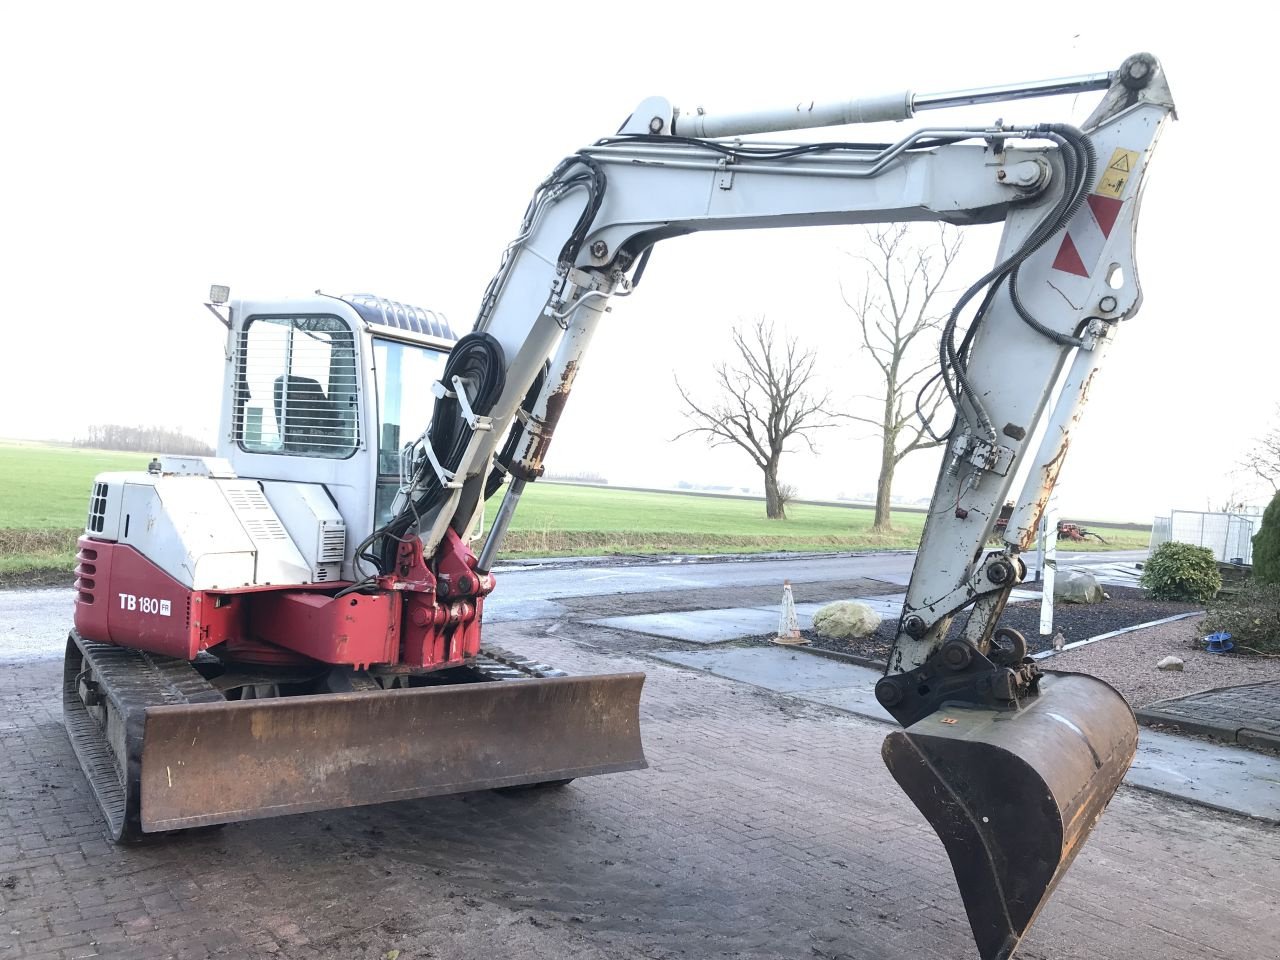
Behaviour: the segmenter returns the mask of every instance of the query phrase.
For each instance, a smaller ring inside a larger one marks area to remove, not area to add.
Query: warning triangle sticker
[[[1062,243],[1057,255],[1052,265],[1056,269],[1087,278],[1089,274],[1069,233],[1064,235]]]
[[[1119,154],[1110,165],[1108,169],[1126,173],[1131,171],[1129,156],[1127,152],[1121,152],[1117,151]]]
[[[1090,194],[1087,198],[1088,205],[1104,237],[1109,236],[1123,205],[1121,201],[1113,198],[1096,194]]]

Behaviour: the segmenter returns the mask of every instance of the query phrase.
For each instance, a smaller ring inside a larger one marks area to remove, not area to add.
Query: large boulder
[[[882,621],[880,615],[867,605],[854,601],[835,601],[820,608],[814,615],[813,626],[819,636],[829,639],[854,639],[867,637],[876,631]]]
[[[1101,586],[1092,574],[1082,571],[1072,571],[1055,579],[1053,594],[1054,600],[1069,603],[1092,604],[1103,602],[1106,598]]]

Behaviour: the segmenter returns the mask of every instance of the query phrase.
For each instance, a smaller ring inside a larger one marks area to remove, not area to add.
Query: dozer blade
[[[146,708],[140,768],[140,821],[144,833],[278,815],[541,782],[645,768],[637,711],[644,674],[628,674],[550,678],[259,700],[153,706]]]
[[[1137,747],[1137,722],[1123,697],[1106,683],[1085,675],[1046,673],[1040,693],[1014,712],[949,705],[885,739],[882,754],[893,776],[938,833],[948,853],[982,960],[1008,960],[1122,782]]]

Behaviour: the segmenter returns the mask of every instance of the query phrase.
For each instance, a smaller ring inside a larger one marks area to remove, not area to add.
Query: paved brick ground
[[[1280,750],[1280,681],[1266,682],[1208,690],[1180,698],[1156,701],[1138,713],[1139,719],[1146,723],[1168,724],[1186,730],[1245,745]]]
[[[643,711],[651,770],[581,781],[555,794],[518,798],[481,794],[255,822],[126,849],[111,846],[63,735],[54,692],[60,665],[44,662],[0,669],[0,958],[173,957],[381,958],[398,949],[400,960],[471,958],[790,958],[906,960],[974,957],[961,906],[942,849],[921,817],[896,791],[878,756],[883,727],[726,681],[624,656],[609,656],[529,627],[490,628],[492,640],[580,671],[641,667],[649,672]],[[1141,793],[1123,791],[1116,800],[1019,955],[1030,960],[1175,960],[1274,957],[1280,931],[1274,893],[1280,886],[1280,831]]]

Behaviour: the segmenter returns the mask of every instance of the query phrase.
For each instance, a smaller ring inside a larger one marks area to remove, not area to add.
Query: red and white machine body
[[[351,530],[367,532],[385,517],[400,486],[401,425],[410,439],[429,421],[434,399],[430,390],[455,339],[445,320],[427,311],[366,296],[343,299],[319,295],[294,301],[233,301],[227,309],[228,350],[218,457],[161,457],[144,473],[103,473],[96,478],[85,532],[79,543],[75,627],[82,637],[189,660],[213,646],[239,660],[284,664],[297,657],[359,668],[383,663],[428,669],[458,665],[479,652],[479,612],[494,578],[473,573],[474,557],[460,538],[452,534],[433,574],[415,541],[405,543],[403,562],[381,591],[335,595],[367,572],[359,570]]]

